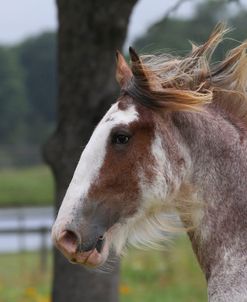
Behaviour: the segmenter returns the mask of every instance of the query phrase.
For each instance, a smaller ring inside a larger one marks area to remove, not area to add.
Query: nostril
[[[96,244],[96,250],[99,252],[97,253],[101,253],[101,252],[103,248],[104,243],[105,241],[104,236],[100,236],[98,239],[97,243]]]
[[[65,239],[72,244],[78,244],[78,238],[76,234],[72,231],[68,230],[66,230]]]
[[[70,230],[66,230],[62,232],[57,241],[58,247],[65,251],[66,253],[71,254],[76,252],[77,247],[79,243],[79,239],[76,233]]]

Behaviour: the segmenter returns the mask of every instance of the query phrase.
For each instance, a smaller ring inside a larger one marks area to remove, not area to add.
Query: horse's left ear
[[[120,86],[122,88],[127,85],[129,81],[133,75],[131,70],[123,56],[119,51],[116,51],[116,59],[117,63],[116,70],[116,79]]]
[[[147,71],[146,71],[141,59],[136,52],[132,47],[129,47],[129,52],[131,60],[132,65],[131,67],[133,74],[138,80],[143,79],[141,80],[146,80],[148,79],[147,75]]]
[[[157,79],[154,73],[149,69],[143,63],[141,59],[136,52],[132,47],[129,47],[129,52],[131,60],[131,68],[135,81],[139,83],[138,84],[141,88],[141,86],[145,88],[149,87],[149,89],[153,89],[154,90],[158,88],[159,86]]]

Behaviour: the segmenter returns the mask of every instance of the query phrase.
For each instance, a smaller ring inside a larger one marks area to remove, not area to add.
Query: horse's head
[[[154,241],[160,237],[161,231],[157,226],[160,222],[163,209],[178,189],[186,172],[189,163],[185,149],[178,144],[178,132],[171,122],[172,117],[169,112],[154,110],[138,101],[138,92],[135,88],[135,82],[146,77],[148,71],[144,69],[140,58],[131,49],[132,70],[127,64],[121,54],[117,53],[117,69],[116,76],[121,88],[121,95],[105,115],[96,128],[82,154],[60,209],[52,231],[55,244],[70,261],[94,267],[102,265],[106,260],[112,246],[119,254],[127,242],[134,243],[138,242],[145,243]],[[151,85],[152,78],[149,74],[149,81],[146,85]]]

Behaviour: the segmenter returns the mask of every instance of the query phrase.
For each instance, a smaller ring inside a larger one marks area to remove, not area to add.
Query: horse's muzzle
[[[89,235],[91,236],[84,236],[71,228],[67,228],[57,234],[53,234],[53,239],[55,244],[60,251],[73,263],[77,263],[88,266],[92,267],[96,267],[101,265],[106,259],[108,255],[109,251],[109,246],[107,240],[107,235],[101,232],[94,232]]]

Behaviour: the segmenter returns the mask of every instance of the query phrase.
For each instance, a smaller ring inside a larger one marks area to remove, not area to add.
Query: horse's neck
[[[212,111],[207,114],[179,113],[175,115],[174,121],[190,151],[192,162],[191,183],[204,203],[203,212],[199,220],[200,222],[195,231],[189,234],[195,252],[208,282],[209,301],[233,301],[238,302],[247,301],[247,207],[247,136],[238,124],[228,120],[219,113]]]

